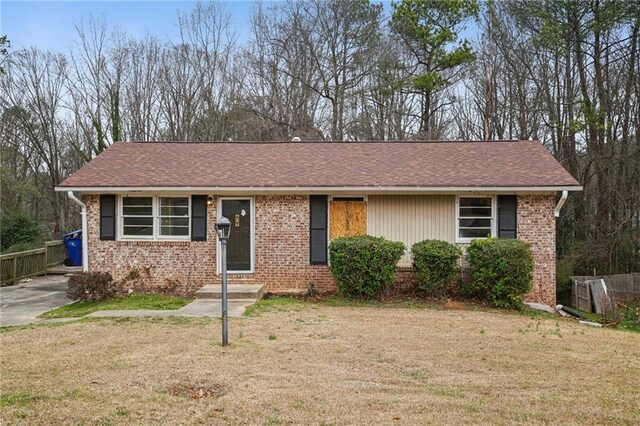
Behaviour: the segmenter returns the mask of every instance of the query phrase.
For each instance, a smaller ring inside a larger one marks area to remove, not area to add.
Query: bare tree
[[[127,47],[129,70],[128,78],[122,82],[121,104],[123,112],[121,116],[123,140],[144,141],[160,140],[162,133],[162,124],[160,120],[160,104],[162,88],[160,78],[160,66],[163,47],[157,38],[150,35],[141,40],[129,40]]]
[[[44,207],[51,212],[51,225],[54,232],[58,232],[65,227],[67,204],[65,199],[53,191],[65,175],[65,166],[69,153],[68,145],[60,118],[64,115],[63,100],[66,95],[67,61],[63,55],[44,52],[34,49],[13,52],[6,74],[0,80],[0,90],[3,94],[1,99],[3,111],[4,148],[9,148],[23,159],[30,169],[31,174],[37,183],[41,200],[49,205]],[[39,200],[34,201],[39,204]]]
[[[230,29],[230,14],[218,3],[203,4],[199,2],[190,14],[179,16],[181,42],[164,50],[161,59],[161,112],[167,127],[165,137],[172,140],[219,140],[224,134],[224,111],[226,99],[226,85],[236,37]]]

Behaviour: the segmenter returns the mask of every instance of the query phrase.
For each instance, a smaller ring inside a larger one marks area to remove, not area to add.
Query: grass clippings
[[[114,318],[66,323],[55,327],[39,326],[11,330],[0,334],[0,403],[0,424],[347,424],[555,424],[561,416],[562,424],[640,424],[640,409],[636,398],[640,393],[640,334],[585,327],[569,320],[487,311],[336,306],[289,300],[260,303],[259,315],[229,319],[229,347],[220,346],[220,321],[201,318]],[[198,385],[214,386],[209,395]],[[185,388],[176,394],[176,382]],[[268,340],[272,333],[278,340]]]
[[[102,310],[173,310],[180,309],[193,300],[192,298],[155,294],[144,294],[135,293],[104,301],[92,302],[87,301],[83,302],[75,302],[44,313],[40,317],[45,319],[60,318],[81,317],[94,312]]]

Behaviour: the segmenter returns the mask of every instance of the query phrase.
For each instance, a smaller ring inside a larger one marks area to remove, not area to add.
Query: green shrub
[[[4,251],[12,246],[16,245],[20,248],[37,246],[41,239],[40,237],[41,233],[40,227],[37,222],[31,219],[27,214],[20,212],[21,213],[8,214],[3,217],[0,232],[1,250]],[[14,252],[20,250],[13,249]]]
[[[84,272],[80,274],[72,275],[69,279],[68,283],[67,296],[73,300],[82,301],[102,301],[112,298],[118,294],[119,290],[118,284],[114,282],[110,273],[106,272]]]
[[[24,251],[35,250],[33,249],[43,248],[43,244],[36,242],[20,242],[12,245],[6,249],[2,251],[3,254],[7,254],[20,252]]]
[[[358,236],[354,237],[343,237],[333,240],[329,245],[331,270],[341,294],[349,296],[361,296],[374,297],[379,295],[393,285],[397,263],[404,253],[406,248],[403,243],[391,241],[381,238],[369,236]]]
[[[413,261],[413,266],[415,270],[419,288],[430,294],[435,295],[441,294],[444,287],[455,277],[458,270],[457,261],[462,254],[461,250],[453,244],[444,241],[436,240],[424,240],[413,245],[411,250]]]
[[[494,305],[498,307],[521,309],[522,305],[522,296],[529,292],[531,288],[533,269],[533,259],[529,245],[521,240],[513,239],[502,239],[488,238],[473,240],[467,250],[467,254],[471,270],[472,282],[463,286],[463,294],[488,300]]]

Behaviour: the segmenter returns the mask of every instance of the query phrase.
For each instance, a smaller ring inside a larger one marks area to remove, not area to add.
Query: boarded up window
[[[345,200],[335,199],[330,202],[330,240],[340,237],[347,237],[361,235],[366,235],[367,231],[367,205],[366,201],[349,199]]]

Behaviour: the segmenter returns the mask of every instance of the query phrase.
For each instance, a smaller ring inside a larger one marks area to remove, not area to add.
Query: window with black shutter
[[[517,195],[500,195],[498,198],[498,238],[517,238]]]
[[[457,242],[465,243],[477,238],[486,238],[494,235],[495,228],[495,224],[494,220],[495,216],[494,199],[490,196],[458,196],[457,219]]]
[[[116,196],[111,194],[100,195],[100,240],[115,240],[116,230]]]
[[[207,195],[193,195],[191,201],[191,241],[206,241],[207,237]]]
[[[328,219],[327,215],[328,207],[328,197],[325,195],[312,195],[310,198],[310,264],[327,264],[327,225]]]

